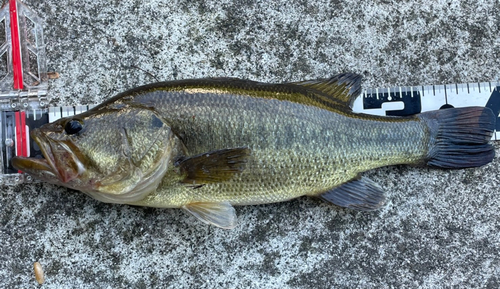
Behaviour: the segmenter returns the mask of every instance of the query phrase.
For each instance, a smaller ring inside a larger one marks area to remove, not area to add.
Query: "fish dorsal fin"
[[[228,180],[237,174],[243,171],[251,151],[247,148],[234,148],[230,149],[223,149],[205,153],[184,159],[177,163],[180,169],[180,173],[186,177],[181,181],[187,184],[198,185],[221,182]]]
[[[376,183],[365,177],[360,177],[362,178],[352,180],[337,187],[327,192],[320,195],[321,198],[334,204],[339,206],[362,211],[369,211],[377,209],[385,202],[385,194],[381,187]]]
[[[231,229],[235,227],[237,223],[237,218],[235,210],[233,206],[228,202],[211,203],[209,202],[199,202],[186,205],[181,207],[193,215],[201,221],[207,224],[211,224],[224,229]]]
[[[352,73],[341,73],[343,74],[338,74],[328,79],[309,80],[305,81],[298,82],[294,82],[291,84],[299,85],[319,92],[323,96],[334,99],[342,103],[351,108],[355,99],[360,95],[361,91],[361,86],[362,76],[358,74]]]

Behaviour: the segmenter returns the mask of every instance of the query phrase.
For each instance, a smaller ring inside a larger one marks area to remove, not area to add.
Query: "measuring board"
[[[353,108],[354,112],[385,116],[406,116],[428,111],[453,107],[482,106],[491,108],[498,117],[500,110],[500,84],[493,82],[478,83],[437,85],[410,87],[378,88],[365,90],[362,94],[354,103]],[[64,117],[75,115],[90,109],[94,106],[80,106],[66,107],[54,107],[17,110],[6,110],[0,111],[0,134],[2,143],[0,144],[2,157],[0,163],[1,167],[0,174],[0,184],[10,185],[35,181],[28,175],[19,172],[10,165],[10,159],[17,155],[21,155],[33,157],[43,157],[38,146],[29,136],[29,130]],[[500,140],[500,120],[497,120],[497,127],[492,140]]]
[[[356,112],[384,116],[405,116],[417,114],[422,112],[455,107],[480,106],[490,108],[497,117],[496,129],[491,140],[500,140],[500,121],[498,117],[500,113],[500,82],[493,82],[488,82],[455,84],[418,86],[406,87],[380,88],[373,88],[365,90],[359,98],[355,100],[352,111]]]
[[[11,159],[15,156],[36,157],[43,158],[40,148],[30,137],[29,132],[33,129],[63,117],[71,116],[91,109],[94,106],[49,107],[50,99],[47,93],[47,75],[42,26],[40,18],[19,0],[9,0],[8,4],[0,9],[0,185],[12,185],[36,181],[30,176],[14,169],[11,165]],[[406,116],[433,110],[455,107],[477,106],[490,107],[497,117],[500,113],[500,82],[482,82],[474,83],[366,89],[354,103],[353,108],[354,112],[385,116]],[[492,139],[500,141],[500,120],[497,120],[496,129]]]

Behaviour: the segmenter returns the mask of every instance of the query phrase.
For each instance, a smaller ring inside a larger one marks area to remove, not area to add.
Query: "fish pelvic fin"
[[[251,152],[251,150],[247,148],[233,148],[231,149],[226,149],[218,150],[201,154],[178,161],[176,165],[179,167],[181,174],[186,177],[180,182],[193,185],[199,185],[222,182],[230,179],[235,175],[240,173],[244,170]]]
[[[209,202],[198,202],[185,205],[182,208],[190,213],[198,219],[204,223],[216,226],[225,229],[233,229],[237,224],[237,218],[235,210],[233,206],[228,202],[211,203]]]
[[[305,87],[316,92],[325,99],[323,101],[328,103],[328,99],[333,99],[345,105],[351,109],[354,101],[361,93],[361,88],[362,76],[354,73],[341,73],[343,74],[338,74],[328,79],[309,80],[291,83],[293,84]]]
[[[343,184],[331,190],[320,195],[323,200],[327,201],[339,206],[362,211],[370,211],[375,210],[382,206],[385,202],[385,193],[379,185],[368,178],[364,177],[360,177]]]
[[[495,155],[494,147],[489,143],[491,139],[495,126],[496,117],[491,109],[483,107],[465,107],[463,108],[452,108],[426,112],[419,115],[421,119],[426,121],[430,130],[430,147],[427,155],[426,164],[432,167],[454,169],[476,167],[484,165],[492,161]]]

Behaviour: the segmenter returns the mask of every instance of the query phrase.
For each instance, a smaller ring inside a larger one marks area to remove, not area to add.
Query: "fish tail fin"
[[[465,107],[463,108],[453,108],[427,112],[420,114],[419,117],[427,122],[429,126],[431,134],[431,145],[426,160],[426,164],[432,167],[458,169],[482,166],[492,161],[495,155],[494,147],[489,143],[491,139],[495,126],[496,117],[491,109],[483,107]]]

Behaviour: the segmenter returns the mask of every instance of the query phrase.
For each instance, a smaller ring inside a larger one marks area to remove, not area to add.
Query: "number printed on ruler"
[[[500,83],[496,82],[484,82],[478,83],[439,85],[405,87],[383,88],[367,89],[362,94],[354,103],[353,108],[354,111],[368,114],[386,116],[404,116],[416,114],[423,112],[446,108],[457,107],[477,106],[488,107],[493,110],[494,114],[498,117],[500,113]],[[500,140],[500,119],[497,118],[496,126],[496,130],[492,138],[494,140]]]

